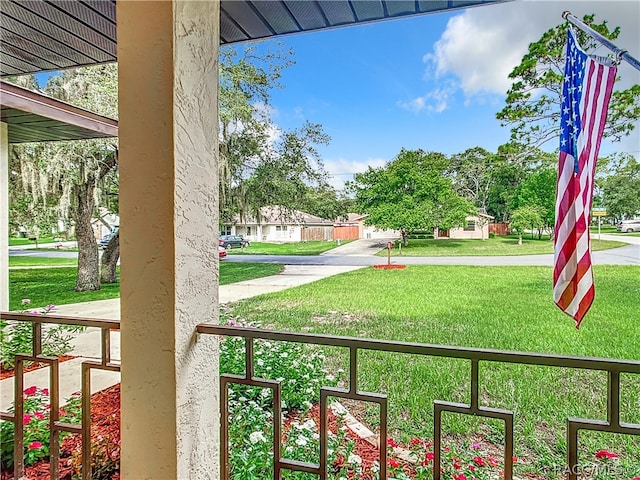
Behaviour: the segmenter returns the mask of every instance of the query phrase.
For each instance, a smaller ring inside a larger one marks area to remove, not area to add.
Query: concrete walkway
[[[236,283],[219,287],[219,302],[223,304],[278,291],[312,282],[335,275],[359,269],[361,266],[317,266],[287,265],[281,274]],[[101,331],[96,328],[89,328],[73,340],[73,355],[79,357],[60,364],[60,399],[66,399],[81,389],[81,363],[88,359],[99,360],[101,344]],[[114,299],[88,302],[58,306],[54,313],[59,316],[69,316],[106,319],[120,319],[120,299]],[[120,382],[120,373],[94,370],[91,381],[92,394]],[[42,388],[50,388],[48,367],[24,374],[24,388],[34,385]],[[8,378],[0,381],[0,410],[7,411],[14,398],[14,378]],[[120,332],[111,332],[111,359],[117,363],[120,359]]]

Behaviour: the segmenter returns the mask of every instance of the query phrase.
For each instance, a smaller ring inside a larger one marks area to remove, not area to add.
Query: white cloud
[[[638,58],[640,41],[639,34],[640,3],[632,1],[604,1],[598,0],[562,1],[529,1],[523,0],[469,9],[449,20],[446,30],[435,44],[433,51],[425,55],[424,59],[428,64],[427,74],[435,75],[439,80],[448,76],[459,79],[460,87],[468,98],[490,94],[504,95],[511,84],[508,75],[526,52],[530,43],[539,39],[545,31],[562,22],[562,11],[569,10],[580,19],[584,14],[596,13],[596,20],[607,19],[610,26],[621,26],[623,35],[615,42]],[[620,71],[627,86],[639,81],[640,75],[629,66],[622,65]]]
[[[406,102],[399,102],[399,106],[414,113],[418,113],[424,111],[440,113],[447,109],[450,105],[450,100],[458,87],[454,83],[450,81],[443,84],[443,85],[422,96],[418,97]]]
[[[384,166],[388,160],[380,158],[371,158],[363,161],[355,160],[351,160],[343,158],[339,158],[337,159],[331,159],[323,161],[325,168],[329,174],[329,182],[335,189],[343,189],[346,181],[352,180],[355,173],[361,173],[367,170],[368,167],[377,168]]]

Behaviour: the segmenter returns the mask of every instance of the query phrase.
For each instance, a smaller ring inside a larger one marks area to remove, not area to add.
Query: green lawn
[[[585,356],[639,359],[637,314],[640,310],[640,268],[631,266],[595,266],[596,299],[580,330],[575,329],[573,320],[559,311],[552,302],[551,267],[410,266],[404,271],[379,271],[367,268],[280,292],[239,302],[231,313],[274,329],[426,343]],[[546,367],[532,367],[484,363],[480,371],[482,405],[514,410],[517,454],[525,458],[517,467],[521,477],[528,471],[542,473],[545,478],[556,478],[549,466],[564,463],[564,436],[567,416],[603,419],[606,402],[606,378],[603,374]],[[469,366],[463,361],[384,353],[365,353],[359,355],[359,390],[385,393],[389,396],[390,424],[394,435],[406,439],[414,435],[432,436],[433,399],[461,402],[469,402]],[[608,449],[617,452],[633,474],[640,476],[640,437],[581,433],[582,460],[590,461],[595,450]],[[504,429],[500,424],[457,415],[445,415],[445,430],[455,435],[479,432],[499,443]],[[625,375],[623,379],[621,412],[624,422],[640,423],[640,376]],[[345,368],[349,352],[327,349],[332,369]],[[373,426],[378,417],[368,410],[364,418]]]
[[[9,246],[13,246],[32,245],[35,247],[35,242],[28,239],[29,238],[13,237],[9,237]],[[53,236],[46,237],[40,237],[38,240],[38,244],[48,243],[52,243],[55,241]]]
[[[119,283],[111,285],[103,285],[100,291],[92,292],[74,292],[76,267],[63,267],[59,268],[40,268],[10,270],[10,310],[18,310],[22,309],[21,300],[29,297],[32,306],[44,306],[50,304],[58,305],[116,298],[120,295]],[[229,263],[221,262],[220,267],[220,285],[224,285],[250,279],[279,274],[283,269],[282,264],[240,263]]]
[[[614,233],[618,233],[618,231],[615,226],[611,225],[606,225],[602,224],[600,228],[600,232],[609,234]],[[597,224],[594,226],[590,226],[590,231],[593,233],[598,233],[598,228]]]
[[[77,266],[77,258],[68,258],[46,257],[24,256],[13,256],[9,256],[9,267],[21,267],[26,266],[30,267],[35,266]]]
[[[510,234],[510,236],[496,236],[487,240],[429,239],[422,239],[410,240],[408,246],[402,248],[400,253],[397,247],[392,250],[392,256],[507,256],[541,254],[553,254],[553,242],[546,238],[540,239],[532,238],[528,235],[523,236],[523,245],[518,245],[518,237]],[[611,241],[604,240],[600,241],[592,237],[591,242],[593,251],[615,248],[627,245],[623,242]],[[376,255],[380,256],[386,256],[387,252],[385,248]]]
[[[277,243],[259,242],[252,242],[249,247],[242,249],[239,248],[226,250],[230,254],[257,255],[316,255],[337,247],[337,243],[333,241],[310,241],[306,242]],[[342,245],[348,243],[347,241],[341,241]]]

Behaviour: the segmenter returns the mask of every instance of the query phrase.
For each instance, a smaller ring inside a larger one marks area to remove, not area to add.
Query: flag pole
[[[618,47],[608,39],[580,20],[568,11],[564,11],[562,15],[563,18],[576,26],[596,40],[612,51],[616,56],[616,61],[619,62],[624,60],[636,69],[640,71],[640,62],[629,54],[627,50],[622,49]]]

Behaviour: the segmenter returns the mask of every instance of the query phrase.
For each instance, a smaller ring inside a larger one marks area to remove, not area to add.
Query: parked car
[[[625,220],[620,223],[616,227],[618,231],[630,233],[628,232],[640,232],[640,219],[633,219],[631,220]]]
[[[249,246],[250,242],[246,240],[241,236],[227,235],[221,235],[219,239],[219,245],[226,249],[229,248],[243,248]]]
[[[225,248],[220,245],[218,246],[219,258],[219,259],[223,259],[227,256],[227,252]]]
[[[102,237],[100,241],[98,243],[99,247],[105,249],[109,243],[111,239],[116,233],[117,232],[110,232]]]

